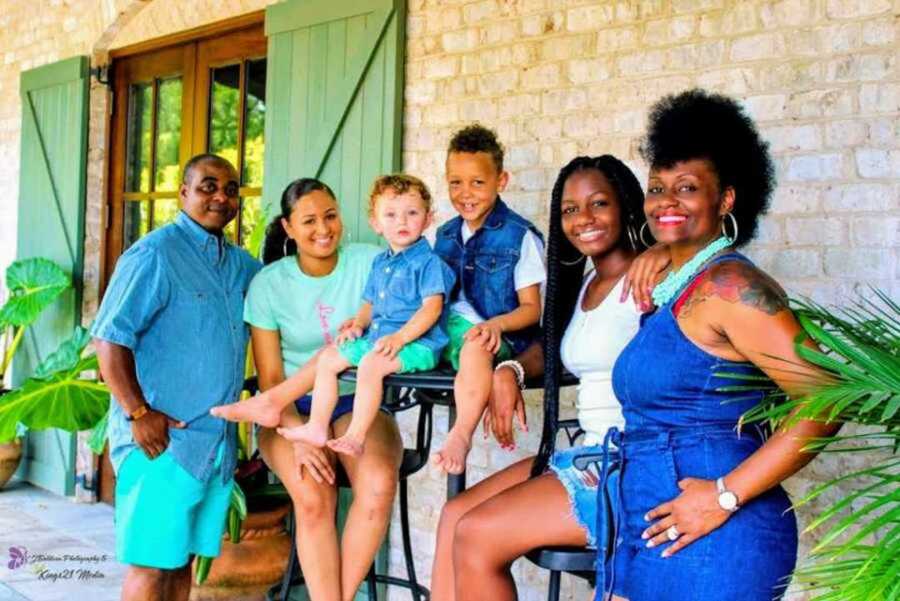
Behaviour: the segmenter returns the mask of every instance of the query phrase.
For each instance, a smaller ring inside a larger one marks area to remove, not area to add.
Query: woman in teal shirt
[[[331,189],[317,180],[304,178],[291,183],[281,197],[281,215],[269,227],[264,258],[267,265],[252,281],[245,303],[245,320],[251,327],[252,347],[262,392],[269,389],[299,369],[309,373],[309,389],[314,381],[314,362],[309,362],[321,348],[333,341],[341,324],[354,316],[361,302],[363,289],[373,259],[382,249],[368,244],[340,244],[343,230],[338,204]],[[279,412],[261,411],[258,404],[251,415],[236,410],[246,402],[233,405],[230,412],[219,414],[230,419],[251,419],[268,427],[259,431],[259,447],[265,461],[286,486],[295,507],[298,556],[310,595],[316,601],[348,598],[361,584],[385,535],[396,489],[403,444],[394,418],[380,411],[369,433],[362,457],[338,456],[352,484],[354,497],[339,546],[334,516],[337,494],[334,475],[335,455],[328,450],[290,442],[275,433],[272,425],[293,426],[306,421],[309,408],[308,396]],[[349,425],[353,386],[341,389],[343,397],[332,419],[333,436],[341,436]]]

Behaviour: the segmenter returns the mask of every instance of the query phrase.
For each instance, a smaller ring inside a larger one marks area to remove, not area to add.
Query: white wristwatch
[[[737,495],[725,487],[723,476],[716,479],[716,486],[718,493],[717,501],[719,506],[724,510],[733,513],[739,509],[739,505]]]

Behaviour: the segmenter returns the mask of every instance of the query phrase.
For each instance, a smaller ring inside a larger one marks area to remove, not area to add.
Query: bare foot
[[[336,439],[328,440],[326,445],[335,452],[359,457],[358,456],[362,455],[364,448],[364,436],[359,437],[351,434],[349,432]]]
[[[326,443],[328,434],[328,426],[323,427],[310,421],[302,425],[288,428],[280,427],[276,430],[278,434],[293,442],[304,442],[312,446],[319,447],[324,447]]]
[[[277,426],[280,421],[281,409],[275,406],[267,394],[261,393],[243,401],[215,407],[210,410],[211,415],[233,422],[254,422],[262,426],[271,428]]]
[[[431,458],[431,462],[450,474],[460,474],[465,471],[467,456],[471,448],[471,437],[467,437],[452,428],[448,434],[442,449],[433,454]]]

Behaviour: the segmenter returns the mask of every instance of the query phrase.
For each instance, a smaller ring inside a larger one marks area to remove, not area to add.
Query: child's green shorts
[[[190,555],[218,556],[225,528],[227,511],[234,482],[233,477],[223,484],[221,470],[225,444],[220,444],[213,473],[207,482],[201,482],[176,463],[168,451],[151,461],[139,447],[129,453],[118,470],[115,495],[116,554],[119,561],[126,564],[163,569],[174,569],[187,565]]]
[[[415,341],[403,346],[397,355],[397,357],[401,364],[401,369],[396,373],[406,373],[432,370],[437,364],[437,359],[434,352],[424,344]],[[362,337],[344,343],[338,347],[339,353],[354,366],[358,366],[364,355],[373,349],[375,345]]]
[[[465,341],[463,338],[467,331],[476,325],[458,314],[452,312],[448,315],[447,332],[450,340],[443,353],[442,358],[453,366],[454,370],[459,370],[459,356],[463,345]],[[495,361],[502,361],[513,357],[512,349],[506,341],[501,341],[501,345],[499,350],[495,356]]]

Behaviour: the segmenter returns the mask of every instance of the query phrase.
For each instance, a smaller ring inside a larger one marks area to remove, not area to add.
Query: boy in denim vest
[[[541,312],[540,284],[545,280],[542,236],[533,224],[510,209],[500,198],[499,193],[505,189],[509,175],[503,169],[503,150],[492,131],[476,123],[457,132],[450,141],[446,164],[449,198],[459,215],[439,228],[436,236],[435,251],[454,270],[458,282],[451,295],[448,328],[450,340],[444,355],[458,371],[454,385],[457,419],[442,449],[433,455],[432,461],[450,474],[464,471],[472,436],[488,403],[495,360],[506,360],[521,352],[540,335],[538,325]]]
[[[454,276],[449,267],[434,253],[422,234],[432,221],[431,197],[424,183],[415,177],[404,175],[388,175],[377,178],[370,196],[369,210],[371,227],[388,241],[389,248],[375,257],[363,293],[363,304],[356,316],[340,326],[336,344],[325,347],[317,361],[309,421],[304,425],[292,428],[278,428],[277,432],[288,439],[321,447],[326,445],[336,452],[357,456],[362,455],[366,436],[381,406],[383,378],[390,374],[429,370],[435,367],[448,340],[442,319],[444,300],[453,288]],[[359,368],[351,422],[345,434],[337,439],[327,440],[331,417],[338,400],[338,374],[352,366]],[[297,389],[298,378],[292,377],[266,392],[275,403],[289,402],[304,391]]]

